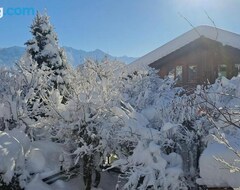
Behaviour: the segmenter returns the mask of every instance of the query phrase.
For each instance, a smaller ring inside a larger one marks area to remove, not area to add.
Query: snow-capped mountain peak
[[[118,60],[127,64],[135,60],[137,58],[132,57],[124,56],[119,57],[113,56],[99,49],[97,49],[93,51],[89,51],[89,52],[82,50],[78,50],[71,47],[64,46],[64,47],[69,63],[75,66],[83,63],[85,59],[101,60],[105,57],[107,57],[112,60]],[[13,66],[25,52],[25,47],[14,46],[12,47],[4,48],[0,48],[0,65],[11,66]]]

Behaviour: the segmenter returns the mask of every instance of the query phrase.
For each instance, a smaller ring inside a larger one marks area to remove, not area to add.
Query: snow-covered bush
[[[201,178],[197,179],[197,182],[202,185],[206,185],[210,187],[231,187],[236,188],[240,187],[240,181],[239,183],[240,173],[240,169],[239,171],[240,166],[239,155],[235,152],[239,152],[240,148],[239,139],[239,130],[235,130],[236,134],[234,135],[224,135],[224,137],[234,150],[229,149],[223,141],[226,141],[222,139],[220,142],[219,140],[215,141],[213,140],[209,142],[207,148],[203,152],[201,156],[199,161],[200,173]]]
[[[126,101],[132,105],[136,110],[136,111],[140,111],[151,106],[156,106],[154,105],[159,99],[160,98],[165,98],[165,100],[167,100],[172,99],[174,95],[178,93],[179,90],[173,88],[174,82],[173,80],[169,79],[162,79],[158,77],[157,71],[152,68],[148,67],[144,68],[140,69],[142,70],[133,71],[135,72],[125,71],[126,72],[123,76],[124,82],[125,80],[123,91],[123,95]]]
[[[60,116],[58,122],[55,126],[55,134],[54,138],[64,143],[74,151],[73,153],[76,157],[75,164],[83,160],[84,170],[84,178],[87,189],[91,188],[92,170],[100,170],[98,166],[102,165],[107,155],[111,153],[110,144],[110,140],[107,135],[112,131],[114,123],[111,119],[115,116],[118,117],[113,110],[121,106],[121,95],[119,92],[119,85],[121,84],[119,80],[118,67],[122,67],[120,63],[114,62],[109,62],[108,60],[104,60],[100,63],[88,60],[75,71],[71,72],[74,83],[72,84],[73,88],[71,98],[63,107],[63,109],[57,109]],[[116,119],[120,121],[120,118]]]
[[[128,180],[126,184],[124,185],[124,189],[138,189],[140,190],[151,189],[155,190],[160,189],[168,189],[172,190],[183,189],[187,189],[186,185],[184,184],[182,166],[182,161],[181,156],[175,153],[172,153],[168,155],[164,154],[161,150],[161,146],[153,141],[141,140],[134,149],[132,155],[131,155],[125,159],[121,159],[113,163],[113,167],[117,166],[121,168]]]
[[[240,77],[235,77],[230,80],[223,77],[217,80],[215,84],[211,85],[206,88],[201,89],[199,88],[197,92],[198,100],[201,110],[206,117],[205,117],[208,122],[212,127],[207,138],[207,147],[201,156],[200,161],[200,177],[201,177],[198,181],[199,184],[203,184],[211,186],[217,186],[219,187],[224,186],[237,187],[240,185],[233,180],[239,177],[239,164],[237,160],[240,158],[239,151],[239,143],[237,142],[239,137],[240,121],[239,122],[240,114],[240,94],[239,87]],[[210,162],[212,166],[208,166],[205,162]],[[217,173],[220,175],[215,175],[217,169],[218,171]],[[206,170],[209,170],[207,175]]]

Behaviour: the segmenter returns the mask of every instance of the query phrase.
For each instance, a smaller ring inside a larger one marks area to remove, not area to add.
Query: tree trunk
[[[83,160],[83,178],[85,186],[85,190],[91,190],[92,180],[92,156],[84,155]]]

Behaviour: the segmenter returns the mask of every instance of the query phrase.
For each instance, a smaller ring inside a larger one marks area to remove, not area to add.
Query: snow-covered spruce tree
[[[28,41],[25,55],[21,59],[17,64],[17,70],[13,69],[12,71],[4,71],[2,77],[7,84],[2,85],[4,92],[2,93],[4,105],[4,109],[9,110],[12,118],[5,119],[5,124],[17,125],[16,123],[22,122],[29,126],[38,123],[31,120],[33,119],[44,126],[44,123],[48,123],[50,122],[45,122],[43,117],[40,123],[40,118],[43,116],[49,117],[51,115],[50,111],[53,103],[49,104],[49,96],[55,91],[59,91],[62,96],[62,103],[66,102],[70,88],[69,78],[68,72],[70,68],[66,61],[66,58],[62,49],[58,47],[58,42],[57,37],[49,21],[49,18],[46,14],[41,16],[38,12],[31,27],[31,32],[33,35],[33,39]]]
[[[49,73],[47,82],[48,90],[54,89],[58,89],[60,93],[63,97],[63,103],[65,102],[69,92],[67,91],[70,89],[70,85],[67,71],[70,67],[67,62],[65,54],[63,49],[59,47],[57,35],[54,31],[54,29],[49,20],[49,18],[45,12],[42,16],[38,11],[37,14],[31,26],[31,32],[33,36],[33,39],[29,40],[25,43],[27,46],[26,51],[27,54],[31,55],[32,60],[36,61],[38,68]]]

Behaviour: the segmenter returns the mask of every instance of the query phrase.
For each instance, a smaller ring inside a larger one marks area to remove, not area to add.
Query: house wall
[[[236,71],[235,64],[240,64],[240,50],[233,48],[229,46],[224,46],[220,43],[213,40],[208,39],[204,37],[200,37],[200,38],[196,40],[168,55],[150,64],[150,66],[159,69],[159,76],[163,77],[167,76],[172,69],[175,69],[174,75],[176,79],[176,67],[181,66],[183,71],[182,76],[182,81],[178,80],[178,85],[185,87],[194,87],[198,84],[207,84],[208,82],[213,83],[215,82],[216,78],[218,78],[219,70],[221,67],[222,73],[226,74],[226,78],[231,78],[238,73]],[[194,68],[191,66],[196,66],[196,73],[194,74],[190,68]],[[226,65],[226,68],[223,66]]]

